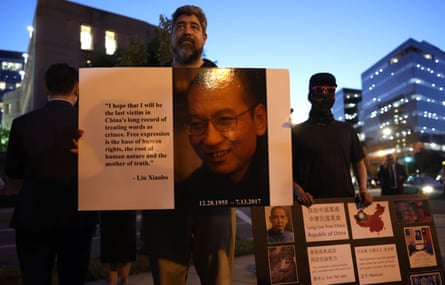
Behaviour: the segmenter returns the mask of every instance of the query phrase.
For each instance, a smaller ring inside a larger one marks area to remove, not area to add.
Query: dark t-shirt
[[[353,127],[346,123],[338,121],[333,121],[323,126],[308,120],[294,127],[292,131],[293,169],[293,174],[294,180],[300,184],[306,192],[310,193],[316,198],[326,198],[354,196],[354,190],[351,177],[351,163],[356,163],[365,157],[356,132]]]

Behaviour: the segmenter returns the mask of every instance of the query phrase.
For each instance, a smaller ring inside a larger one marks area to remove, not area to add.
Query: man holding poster
[[[194,264],[202,284],[231,284],[232,265],[234,256],[235,232],[236,221],[234,208],[208,208],[197,210],[187,206],[186,201],[181,209],[157,211],[144,211],[143,218],[143,236],[147,247],[155,285],[166,284],[185,285],[189,266],[192,255]],[[205,14],[199,7],[189,5],[178,8],[172,16],[171,46],[174,57],[172,67],[217,67],[214,63],[202,58],[203,48],[207,38],[206,30],[207,22]]]

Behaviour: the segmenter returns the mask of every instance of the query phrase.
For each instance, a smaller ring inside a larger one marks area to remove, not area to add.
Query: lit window
[[[433,57],[431,54],[425,53],[422,55],[427,59],[432,59]]]
[[[5,103],[3,107],[4,107],[3,112],[5,114],[9,114],[11,111],[11,104]]]
[[[81,43],[81,49],[84,50],[92,50],[93,48],[93,39],[92,30],[90,26],[85,25],[81,25],[80,39]]]
[[[6,82],[2,81],[0,83],[0,90],[5,90],[6,86]]]
[[[3,70],[18,71],[22,69],[23,68],[23,64],[18,62],[3,61],[1,65],[1,69]]]
[[[116,37],[116,33],[112,31],[105,31],[105,47],[106,53],[107,55],[111,55],[115,52],[117,45]]]

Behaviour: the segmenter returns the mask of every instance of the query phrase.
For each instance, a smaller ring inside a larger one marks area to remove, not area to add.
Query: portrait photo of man
[[[273,207],[265,207],[266,221],[269,220],[269,226],[267,232],[267,239],[268,243],[277,243],[294,242],[294,235],[292,223],[292,219],[290,215],[291,211],[290,206],[275,206]]]
[[[175,137],[175,182],[180,181],[175,187],[175,201],[192,201],[193,205],[204,207],[211,206],[261,206],[269,204],[269,179],[267,137],[267,117],[265,69],[212,68],[190,69],[182,69],[174,68]]]

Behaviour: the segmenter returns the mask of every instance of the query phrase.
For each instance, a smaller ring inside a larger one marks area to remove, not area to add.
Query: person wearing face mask
[[[292,132],[293,172],[295,199],[300,203],[307,206],[313,204],[315,198],[354,197],[355,193],[350,173],[351,165],[359,185],[359,191],[358,200],[366,207],[374,201],[367,190],[367,171],[364,161],[365,155],[360,143],[356,132],[351,125],[344,122],[334,120],[331,110],[335,100],[335,93],[337,85],[335,76],[329,73],[316,73],[310,77],[308,99],[312,104],[308,120],[293,127]]]

